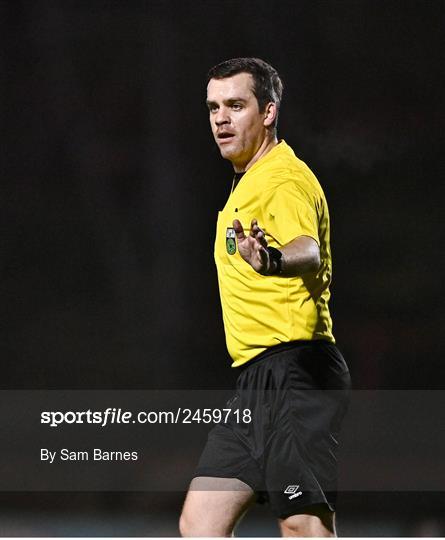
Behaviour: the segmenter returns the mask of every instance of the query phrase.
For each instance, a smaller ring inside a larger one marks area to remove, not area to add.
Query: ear
[[[266,107],[264,113],[264,121],[263,123],[265,127],[270,127],[274,122],[277,116],[277,107],[275,103],[271,102],[266,105]]]

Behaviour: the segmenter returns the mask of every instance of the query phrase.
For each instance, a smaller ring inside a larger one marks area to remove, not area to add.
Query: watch
[[[270,260],[275,262],[275,266],[273,270],[274,271],[270,271],[265,275],[274,275],[281,274],[282,268],[282,259],[283,255],[281,251],[273,247],[267,245],[266,250],[268,251]]]

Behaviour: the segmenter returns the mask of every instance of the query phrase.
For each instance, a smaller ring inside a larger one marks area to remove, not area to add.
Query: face
[[[253,91],[253,77],[247,73],[240,73],[224,79],[211,79],[207,88],[207,104],[209,111],[211,128],[216,142],[220,150],[222,157],[231,161],[236,171],[244,171],[259,151],[267,138],[268,134],[268,127],[272,124],[274,115],[270,111],[270,106],[266,107],[266,111],[260,112],[258,103]]]

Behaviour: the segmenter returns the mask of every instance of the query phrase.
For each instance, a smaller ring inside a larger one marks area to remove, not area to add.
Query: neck
[[[236,173],[241,172],[245,172],[255,164],[259,159],[265,155],[274,147],[278,144],[277,136],[273,135],[269,137],[266,137],[248,163],[238,164],[233,163],[234,170]]]

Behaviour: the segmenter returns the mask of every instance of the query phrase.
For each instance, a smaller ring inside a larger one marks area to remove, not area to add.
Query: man
[[[208,78],[207,103],[213,135],[223,158],[230,160],[236,173],[227,204],[219,214],[215,245],[215,254],[227,345],[235,368],[240,369],[236,394],[230,405],[234,411],[250,411],[244,421],[237,421],[234,416],[213,428],[187,495],[180,522],[182,536],[231,536],[236,524],[255,499],[267,500],[278,519],[283,536],[335,536],[334,507],[335,503],[337,434],[346,408],[349,372],[341,354],[335,346],[328,305],[331,270],[328,209],[322,189],[313,174],[284,141],[277,141],[276,128],[283,85],[275,69],[259,58],[238,58],[221,63],[210,70]]]

